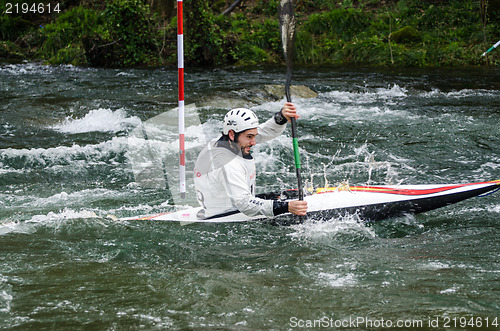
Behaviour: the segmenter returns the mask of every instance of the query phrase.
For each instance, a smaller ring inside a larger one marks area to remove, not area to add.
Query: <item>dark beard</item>
[[[243,149],[239,147],[237,143],[239,134],[235,134],[235,139],[234,141],[230,139],[228,135],[222,135],[222,137],[216,142],[215,146],[222,147],[226,148],[236,154],[240,154],[241,152],[241,156],[246,159],[253,159],[251,153],[244,153]]]
[[[243,158],[248,159],[252,159],[251,152],[248,153],[244,152],[244,148],[246,147],[240,147],[241,154]],[[235,136],[234,143],[238,146],[239,133],[238,132]]]

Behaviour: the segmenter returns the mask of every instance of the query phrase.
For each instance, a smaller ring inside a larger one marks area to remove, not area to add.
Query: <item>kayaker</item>
[[[281,110],[260,126],[259,120],[253,111],[245,108],[238,108],[230,110],[224,117],[222,136],[208,143],[198,156],[194,170],[194,180],[197,193],[197,199],[204,209],[204,214],[200,217],[208,217],[236,209],[248,216],[262,215],[267,217],[271,217],[288,212],[297,215],[305,215],[307,210],[307,202],[298,200],[286,201],[266,199],[255,196],[255,188],[256,172],[255,161],[251,154],[251,148],[256,144],[268,141],[282,134],[285,129],[287,123],[292,117],[299,118],[295,105],[287,102]]]

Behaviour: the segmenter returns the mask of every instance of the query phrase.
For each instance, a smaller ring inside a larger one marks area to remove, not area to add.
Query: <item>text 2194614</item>
[[[35,14],[43,14],[60,13],[61,11],[59,3],[31,3],[33,4],[25,3],[10,3],[10,2],[5,5],[6,8],[4,14],[29,14],[27,13]]]

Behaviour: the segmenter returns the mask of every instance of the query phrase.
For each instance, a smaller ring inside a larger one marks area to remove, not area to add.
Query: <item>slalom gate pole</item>
[[[177,0],[177,32],[178,30],[177,38],[178,60],[178,116],[179,138],[179,170],[180,192],[181,198],[185,198],[186,192],[185,165],[185,134],[184,111],[184,60],[183,37],[183,0]]]

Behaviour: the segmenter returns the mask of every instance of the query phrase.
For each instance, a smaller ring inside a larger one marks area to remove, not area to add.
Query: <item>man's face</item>
[[[256,143],[255,139],[258,133],[257,127],[253,129],[250,129],[243,132],[239,134],[237,139],[235,141],[241,150],[243,156],[247,156],[250,155],[251,147],[255,145]]]

